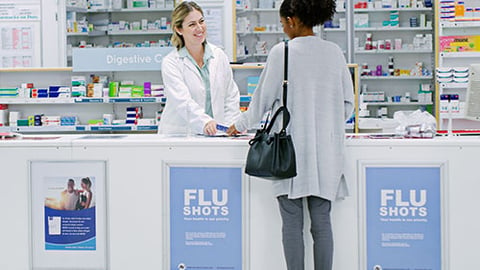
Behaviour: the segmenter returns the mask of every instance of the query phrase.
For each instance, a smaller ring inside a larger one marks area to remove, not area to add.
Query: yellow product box
[[[444,36],[440,38],[440,52],[473,52],[480,51],[480,36]]]

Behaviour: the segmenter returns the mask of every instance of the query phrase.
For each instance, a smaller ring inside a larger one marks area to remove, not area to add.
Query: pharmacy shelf
[[[121,132],[130,131],[154,131],[158,130],[157,125],[77,125],[75,126],[16,126],[0,127],[0,132],[8,132],[31,133],[49,133],[72,132],[113,132],[117,131]]]
[[[263,69],[265,65],[265,62],[256,62],[256,63],[238,64],[232,64],[230,65],[232,69]]]
[[[440,21],[440,26],[444,28],[475,28],[480,27],[480,21],[442,21],[441,23]]]
[[[66,6],[66,11],[68,12],[89,13],[117,13],[148,12],[170,12],[174,10],[171,8],[133,8],[111,9],[92,9],[82,8],[78,7]]]
[[[107,32],[108,31],[92,31],[88,32],[69,32],[67,33],[67,37],[76,36],[85,36],[94,37],[105,36]]]
[[[480,58],[480,52],[440,52],[440,56],[444,58]]]
[[[279,9],[275,8],[254,8],[250,10],[253,10],[251,11],[260,12],[279,12]]]
[[[462,114],[456,113],[456,115],[452,115],[451,119],[466,119],[464,115],[465,114]],[[440,115],[440,119],[443,120],[448,120],[449,118],[447,114],[449,113],[441,113]]]
[[[126,30],[122,31],[107,31],[108,35],[169,35],[173,33],[171,30]]]
[[[427,49],[407,50],[395,50],[391,49],[393,50],[358,50],[354,52],[357,54],[408,54],[417,53],[421,54],[426,53],[433,53],[433,49]]]
[[[444,89],[466,89],[468,87],[468,83],[440,83],[440,87]]]
[[[286,34],[282,31],[253,31],[249,32],[237,32],[237,35],[243,36],[250,35],[271,35]]]
[[[366,104],[368,106],[422,106],[431,105],[434,103],[432,102],[365,102],[362,104]]]
[[[360,32],[363,31],[367,32],[374,31],[431,31],[434,29],[431,27],[356,27],[355,30],[356,31]]]
[[[0,98],[0,104],[45,104],[49,105],[56,104],[87,104],[110,103],[164,103],[166,98],[162,97],[127,97],[123,98],[121,97],[91,98],[87,97],[71,98],[19,98]]]
[[[73,12],[86,13],[90,11],[86,8],[71,6],[67,6],[65,7],[67,12]]]
[[[67,37],[78,36],[89,36],[89,33],[87,32],[69,32],[65,35],[67,35]]]
[[[323,28],[323,31],[328,32],[343,32],[347,30],[344,28]]]
[[[106,10],[106,12],[115,13],[120,13],[145,12],[169,12],[173,11],[173,8],[124,8],[120,9],[110,9]]]
[[[417,79],[425,80],[429,80],[433,79],[433,76],[360,76],[361,80],[419,80]]]
[[[266,57],[269,55],[267,54],[259,54],[255,53],[254,55],[253,53],[253,56],[258,57]]]
[[[373,12],[381,12],[400,11],[405,11],[409,12],[416,11],[414,12],[432,11],[432,8],[426,7],[424,8],[358,8],[354,9],[354,13]]]

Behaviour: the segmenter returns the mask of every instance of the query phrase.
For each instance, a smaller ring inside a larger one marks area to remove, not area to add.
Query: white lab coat
[[[291,179],[274,181],[273,187],[276,196],[285,195],[292,199],[310,196],[316,196],[331,200],[344,197],[348,192],[344,175],[344,153],[345,121],[352,115],[354,98],[352,80],[341,49],[334,43],[323,40],[318,37],[296,37],[289,42],[289,61],[287,107],[292,115],[286,132],[291,133],[296,152],[297,176]],[[281,43],[274,46],[271,50],[248,110],[235,122],[236,129],[243,130],[255,126],[276,99],[281,100],[284,62],[284,45]]]
[[[197,68],[187,57],[183,57],[179,55],[178,50],[174,50],[165,57],[162,62],[162,76],[165,89],[166,105],[162,113],[158,132],[161,134],[186,134],[188,131],[194,134],[203,133],[203,129],[206,123],[213,119],[205,113],[205,100],[206,94],[205,85]],[[227,57],[223,50],[211,44],[207,44],[212,48],[213,55],[208,64],[210,83],[212,110],[215,121],[229,127],[240,114],[240,96],[238,88],[233,79],[233,74]]]

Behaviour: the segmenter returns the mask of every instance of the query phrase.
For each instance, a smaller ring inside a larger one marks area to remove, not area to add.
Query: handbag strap
[[[290,120],[290,114],[287,108],[287,100],[288,78],[288,40],[285,40],[284,45],[285,43],[284,64],[284,79],[282,84],[283,88],[282,99],[282,104],[277,110],[272,117],[270,122],[266,128],[265,132],[270,133],[271,130],[273,126],[278,115],[283,112],[283,123],[281,133],[285,133]]]
[[[287,107],[287,96],[288,78],[288,40],[285,40],[284,43],[285,52],[284,53],[284,71],[283,90],[283,106],[286,107]]]

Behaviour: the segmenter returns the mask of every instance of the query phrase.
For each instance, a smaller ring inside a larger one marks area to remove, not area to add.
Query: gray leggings
[[[283,224],[282,229],[282,233],[283,237],[282,241],[288,270],[304,270],[304,255],[305,257],[303,234],[303,207],[302,198],[296,199],[288,199],[286,195],[277,197]],[[327,200],[318,197],[310,196],[306,198],[310,215],[311,223],[311,232],[314,244],[314,260],[315,270],[331,270],[333,259],[333,238],[330,218],[331,202]]]

